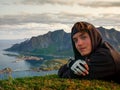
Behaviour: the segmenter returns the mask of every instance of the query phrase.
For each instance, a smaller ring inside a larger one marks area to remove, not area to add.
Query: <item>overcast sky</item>
[[[103,26],[107,28],[115,28],[115,29],[120,31],[120,0],[0,0],[0,39],[14,39],[31,38],[32,36],[36,36],[44,34],[48,32],[48,31],[52,31],[60,29],[64,29],[66,32],[70,32],[72,26],[75,22],[80,21],[85,21],[89,22],[93,24],[97,27],[99,26]]]

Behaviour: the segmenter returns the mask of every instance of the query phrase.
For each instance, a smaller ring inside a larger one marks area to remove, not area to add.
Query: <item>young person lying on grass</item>
[[[77,78],[82,79],[80,78],[91,79],[97,79],[108,80],[112,80],[116,81],[120,83],[120,56],[119,52],[116,51],[108,42],[104,41],[103,40],[98,30],[91,24],[87,22],[76,22],[72,28],[71,33],[71,37],[74,54],[74,59],[69,60],[67,64],[63,65],[59,70],[58,73],[59,77],[64,78]]]

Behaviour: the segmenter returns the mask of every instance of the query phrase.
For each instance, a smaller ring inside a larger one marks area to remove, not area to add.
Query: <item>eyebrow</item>
[[[80,34],[79,35],[79,36],[83,36],[87,33],[83,32]],[[72,39],[75,39],[77,38],[74,38],[74,35]]]

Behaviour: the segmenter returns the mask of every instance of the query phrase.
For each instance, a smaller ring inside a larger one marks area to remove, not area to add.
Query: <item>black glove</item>
[[[81,59],[76,60],[70,59],[67,64],[67,67],[71,69],[74,73],[75,74],[79,74],[80,75],[87,71],[87,70],[84,65],[87,64],[84,60],[79,60]]]

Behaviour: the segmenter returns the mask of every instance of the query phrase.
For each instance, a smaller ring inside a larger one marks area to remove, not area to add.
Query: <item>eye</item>
[[[74,43],[77,43],[78,40],[75,38],[73,39]]]

